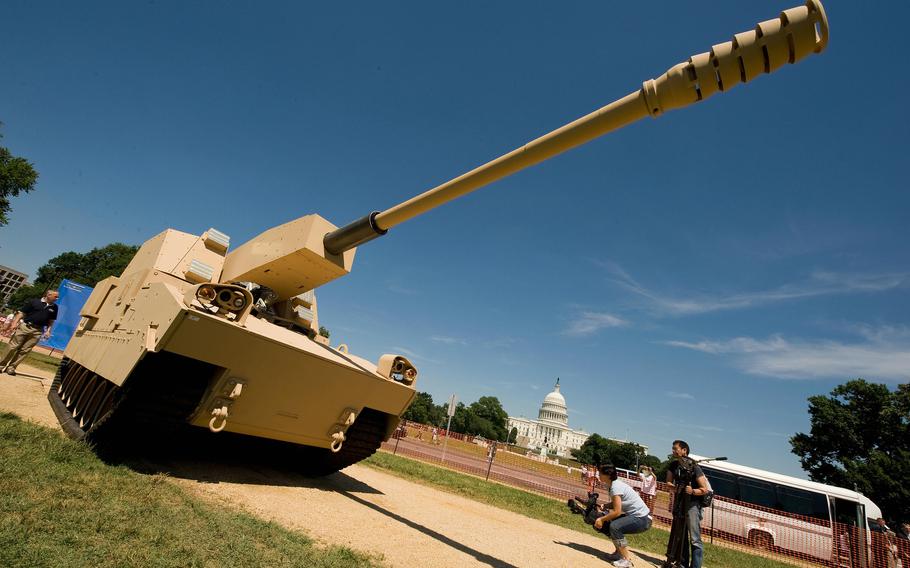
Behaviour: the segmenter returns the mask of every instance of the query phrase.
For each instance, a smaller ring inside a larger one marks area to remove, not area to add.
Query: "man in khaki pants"
[[[4,373],[11,375],[16,375],[16,368],[39,341],[42,337],[46,338],[50,336],[52,327],[57,315],[58,307],[55,303],[59,295],[57,291],[50,291],[45,294],[44,298],[30,300],[16,313],[12,321],[2,329],[3,334],[15,328],[15,334],[10,338],[9,350],[0,362],[0,369]]]

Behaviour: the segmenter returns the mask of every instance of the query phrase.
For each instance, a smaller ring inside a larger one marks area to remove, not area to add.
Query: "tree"
[[[27,193],[33,190],[38,178],[38,174],[30,162],[24,158],[13,156],[7,148],[0,146],[0,226],[8,225],[8,214],[11,209],[10,198],[15,197],[22,193]]]
[[[432,414],[432,410],[434,406],[432,397],[429,393],[418,392],[414,400],[402,416],[406,420],[417,422],[424,424],[430,423]]]
[[[432,397],[429,393],[418,392],[412,404],[402,416],[406,420],[439,426],[444,426],[446,417],[446,407],[442,405],[436,405],[433,401]]]
[[[505,441],[508,433],[507,428],[508,420],[508,416],[497,397],[485,396],[469,406],[478,418],[487,420],[497,432],[495,439]]]
[[[483,397],[468,406],[461,402],[457,403],[450,427],[450,431],[501,441],[506,441],[508,435],[507,424],[508,416],[497,397]],[[446,426],[448,405],[435,405],[430,394],[418,392],[414,401],[402,417],[417,422],[442,426]]]
[[[35,283],[49,284],[56,287],[64,278],[93,287],[100,281],[112,275],[119,276],[129,263],[139,247],[118,243],[112,243],[102,247],[93,249],[86,253],[65,252],[49,260],[46,264],[39,267]]]
[[[512,427],[511,432],[510,430],[509,435],[507,441],[508,444],[513,444],[517,443],[518,431],[517,427]]]
[[[468,423],[469,433],[500,441],[506,441],[508,434],[507,426],[508,416],[497,397],[484,396],[469,406],[471,419]]]
[[[910,476],[910,384],[900,384],[894,392],[884,385],[870,383],[862,379],[856,379],[834,388],[828,396],[820,395],[808,398],[811,429],[809,434],[798,433],[790,439],[793,453],[799,456],[803,468],[813,481],[859,490],[879,504],[886,519],[906,521],[910,506],[910,490],[905,482]]]
[[[44,284],[34,284],[30,285],[23,285],[10,295],[6,301],[6,305],[8,308],[17,309],[25,304],[28,300],[41,297],[45,289]]]
[[[591,435],[579,449],[573,451],[573,456],[580,462],[597,466],[609,463],[619,468],[634,469],[644,461],[646,457],[642,447],[634,443],[624,443],[607,439],[595,433]]]
[[[455,411],[452,417],[450,429],[451,431],[464,434],[467,433],[467,422],[470,420],[468,416],[470,412],[463,402],[458,402],[456,405]]]
[[[579,449],[572,451],[573,456],[580,462],[584,464],[591,464],[597,466],[610,462],[609,456],[612,452],[612,447],[615,443],[603,437],[596,433],[592,433]]]
[[[20,287],[8,300],[8,306],[19,307],[28,299],[41,296],[45,290],[57,288],[64,278],[93,287],[100,281],[110,276],[119,276],[130,262],[139,247],[120,243],[113,243],[102,247],[93,249],[86,253],[70,251],[61,253],[37,269],[37,276],[33,285]]]

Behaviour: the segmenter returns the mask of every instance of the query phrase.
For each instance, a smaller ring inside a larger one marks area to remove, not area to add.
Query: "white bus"
[[[723,461],[706,461],[700,464],[716,496],[712,506],[704,509],[702,526],[715,534],[722,533],[734,539],[754,546],[792,554],[808,559],[820,560],[838,567],[863,568],[872,567],[869,521],[881,517],[881,511],[877,505],[858,492]],[[692,454],[694,460],[708,459]]]

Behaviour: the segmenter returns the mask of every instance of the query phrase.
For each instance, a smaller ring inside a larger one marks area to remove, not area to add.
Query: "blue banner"
[[[42,340],[39,345],[54,349],[64,350],[80,321],[80,311],[94,288],[64,279],[59,287],[58,312],[56,321],[52,328],[52,335],[46,340]]]

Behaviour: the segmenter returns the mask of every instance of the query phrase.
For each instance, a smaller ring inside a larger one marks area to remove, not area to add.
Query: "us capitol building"
[[[571,457],[570,450],[580,448],[590,435],[582,430],[574,430],[569,428],[566,401],[561,392],[558,377],[553,391],[546,395],[538,413],[538,420],[533,420],[522,417],[508,417],[508,431],[511,432],[513,427],[517,429],[517,438],[516,443],[520,446],[546,453],[554,453],[559,456],[566,457]]]

